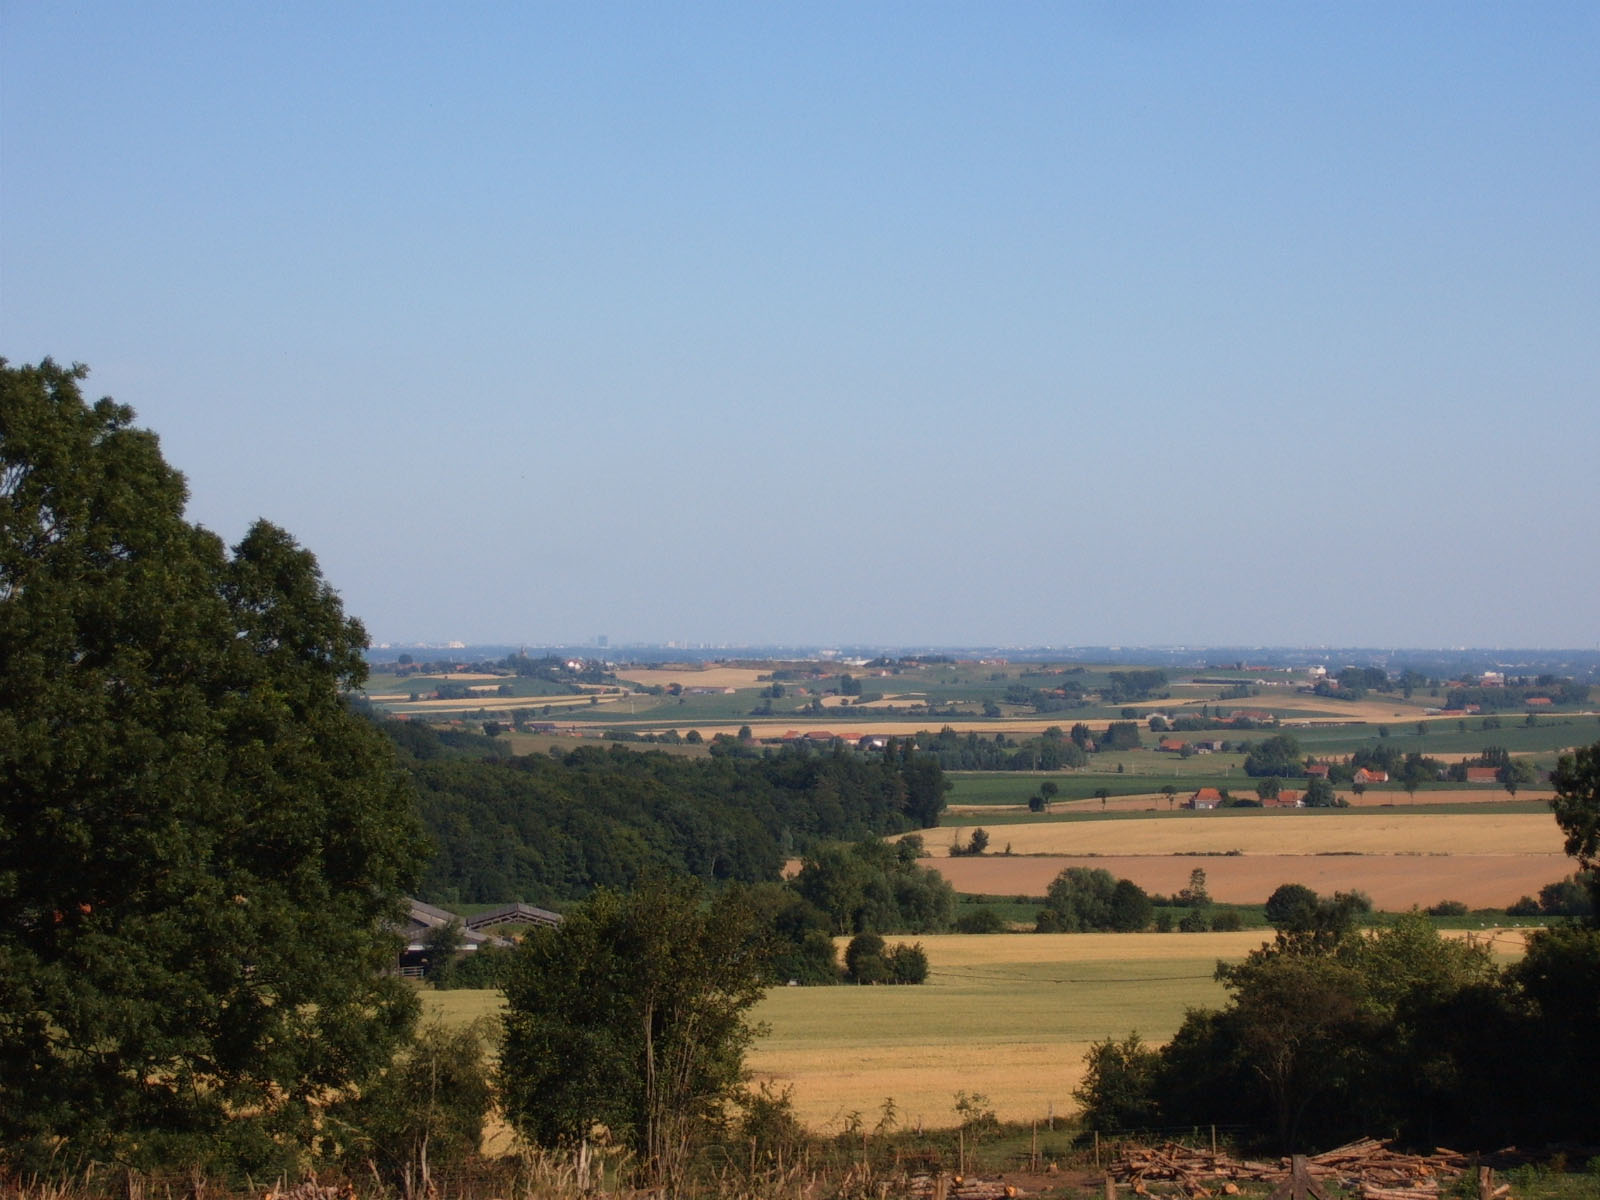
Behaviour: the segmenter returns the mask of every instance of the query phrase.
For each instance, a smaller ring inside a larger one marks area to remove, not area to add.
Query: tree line
[[[384,722],[415,790],[419,816],[434,848],[421,881],[422,898],[445,904],[516,899],[542,904],[582,898],[599,886],[626,887],[647,872],[690,875],[709,882],[777,880],[786,861],[826,842],[876,837],[936,825],[949,787],[937,760],[897,740],[881,755],[789,748],[757,757],[726,755],[697,759],[620,747],[583,747],[558,755],[484,756],[482,745],[456,735],[454,746],[420,722]]]

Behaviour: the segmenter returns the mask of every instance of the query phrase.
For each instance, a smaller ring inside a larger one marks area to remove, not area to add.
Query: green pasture
[[[1013,960],[1004,953],[1004,944],[1043,939],[1078,939],[1088,947],[1100,935],[1084,934],[973,935],[973,939],[996,943],[997,953],[981,962],[942,966],[936,946],[930,953],[930,976],[923,987],[868,987],[772,988],[754,1014],[771,1029],[764,1044],[773,1049],[800,1049],[822,1056],[847,1055],[852,1049],[935,1044],[1011,1043],[1045,1040],[1080,1043],[1137,1028],[1150,1040],[1164,1041],[1178,1028],[1188,1007],[1221,1006],[1226,994],[1214,978],[1217,954],[1206,950],[1210,935],[1182,935],[1194,942],[1167,956],[1131,962],[1111,946],[1126,947],[1126,941],[1110,940],[1103,958],[1088,949],[1054,961],[1038,961],[1032,954]]]
[[[1429,755],[1475,753],[1487,746],[1500,746],[1515,754],[1554,757],[1556,752],[1568,746],[1589,744],[1600,737],[1600,718],[1575,714],[1540,714],[1533,725],[1527,725],[1525,713],[1510,713],[1500,716],[1500,728],[1483,728],[1483,716],[1458,718],[1436,717],[1425,719],[1426,734],[1416,733],[1416,718],[1388,722],[1389,737],[1379,735],[1379,722],[1355,727],[1283,730],[1296,738],[1304,751],[1314,755],[1347,755],[1358,748],[1388,745],[1406,752],[1417,751]]]
[[[1192,820],[1214,821],[1270,814],[1301,819],[1313,818],[1353,820],[1398,814],[1430,816],[1517,814],[1547,814],[1550,808],[1544,799],[1513,800],[1500,793],[1501,798],[1470,803],[1412,804],[1403,789],[1394,789],[1394,803],[1382,803],[1387,793],[1374,787],[1366,792],[1367,803],[1354,807],[1299,810],[1267,810],[1257,807],[1228,807],[1198,813],[1180,808],[1168,809],[1163,799],[1145,810],[1100,810],[1096,807],[1068,809],[1059,805],[1051,813],[1001,811],[987,812],[941,815],[939,829],[965,829],[980,826],[991,830],[1013,825],[1047,822],[1070,823],[1103,821]],[[990,854],[1003,852],[1004,837],[992,838]],[[929,844],[939,837],[934,830],[923,830],[922,835]],[[1449,785],[1458,791],[1464,785]],[[1429,789],[1419,788],[1419,796]]]
[[[407,694],[414,692],[425,698],[442,684],[455,684],[485,693],[485,698],[493,698],[502,685],[509,686],[513,696],[541,697],[570,696],[575,694],[570,687],[543,679],[509,676],[486,679],[464,679],[449,674],[399,676],[391,674],[371,674],[364,688],[370,694],[400,693]]]
[[[1209,934],[1163,935],[1028,934],[951,936],[980,947],[985,953],[963,955],[961,964],[941,964],[936,942],[930,954],[930,976],[925,986],[860,988],[848,985],[771,989],[756,1011],[756,1019],[771,1026],[767,1045],[814,1049],[823,1054],[853,1046],[935,1042],[1036,1040],[1047,1033],[1066,1041],[1087,1041],[1136,1027],[1151,1040],[1164,1040],[1177,1028],[1187,1007],[1221,1005],[1225,993],[1213,976],[1219,956]],[[424,1019],[457,1026],[502,1012],[503,998],[498,990],[440,989],[419,988]],[[1161,947],[1161,953],[1129,961],[1126,938],[1132,936]],[[1039,951],[1041,947],[1060,948],[1060,954]],[[1037,906],[1029,904],[1026,919],[1031,920]]]
[[[1203,786],[1227,787],[1238,792],[1253,790],[1255,781],[1244,775],[1236,758],[1231,770],[1187,770],[1187,764],[1229,758],[1223,755],[1201,756],[1182,761],[1169,754],[1160,756],[1170,768],[1184,762],[1184,770],[1143,773],[1132,767],[1123,773],[1079,769],[1057,772],[947,772],[953,786],[946,802],[963,805],[1025,805],[1047,780],[1059,788],[1054,803],[1094,799],[1097,789],[1105,787],[1112,797],[1158,793],[1164,785],[1173,785],[1180,800]],[[1131,756],[1119,756],[1122,761],[1133,762]]]

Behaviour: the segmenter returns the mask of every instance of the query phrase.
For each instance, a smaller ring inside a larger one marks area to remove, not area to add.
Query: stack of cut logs
[[[1464,1156],[1443,1149],[1430,1155],[1404,1154],[1375,1139],[1365,1139],[1307,1158],[1307,1169],[1313,1178],[1337,1181],[1365,1200],[1437,1200],[1442,1182],[1452,1181],[1472,1165]],[[1169,1143],[1159,1147],[1133,1149],[1109,1167],[1112,1179],[1129,1184],[1139,1195],[1148,1195],[1147,1184],[1156,1181],[1176,1183],[1186,1196],[1238,1195],[1240,1182],[1282,1182],[1289,1174],[1291,1160],[1265,1161],[1239,1160],[1226,1155]],[[1494,1194],[1505,1195],[1504,1186]]]
[[[263,1195],[263,1200],[355,1200],[355,1190],[349,1183],[338,1185],[320,1185],[314,1175],[309,1179],[288,1187],[284,1187],[281,1180]]]
[[[907,1190],[911,1196],[929,1197],[933,1200],[1009,1200],[1024,1194],[1018,1187],[998,1181],[969,1176],[931,1175],[915,1175],[908,1181]]]

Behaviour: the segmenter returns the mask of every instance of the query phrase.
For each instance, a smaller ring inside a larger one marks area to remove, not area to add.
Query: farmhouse
[[[1202,787],[1184,802],[1183,807],[1194,810],[1209,810],[1217,808],[1221,802],[1221,795],[1218,789],[1211,787]]]
[[[1312,764],[1306,768],[1306,774],[1308,777],[1328,779],[1331,766],[1327,764]]]
[[[1353,782],[1365,784],[1378,783],[1386,783],[1390,780],[1388,773],[1382,769],[1361,768],[1354,773]]]
[[[562,920],[561,914],[519,902],[509,904],[463,919],[456,913],[410,898],[406,923],[400,931],[404,942],[399,963],[401,973],[420,973],[427,951],[430,934],[455,922],[459,925],[462,952],[473,952],[485,946],[509,946],[509,939],[484,931],[497,926],[509,924],[557,926]]]
[[[1466,770],[1466,783],[1482,783],[1493,784],[1499,782],[1499,773],[1498,768],[1482,766],[1468,766]]]
[[[1163,738],[1158,742],[1157,750],[1162,752],[1179,753],[1181,754],[1186,744],[1183,740],[1174,738]]]

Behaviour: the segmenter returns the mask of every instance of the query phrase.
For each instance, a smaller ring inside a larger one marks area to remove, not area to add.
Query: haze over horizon
[[[1055,8],[872,4],[835,10],[602,4],[462,10],[401,6],[31,5],[0,0],[0,356],[88,363],[87,393],[131,404],[191,484],[190,517],[234,541],[261,515],[294,533],[378,642],[974,645],[1596,647],[1600,556],[1594,525],[1600,439],[1600,9],[1574,1],[1533,7],[1089,4]]]

